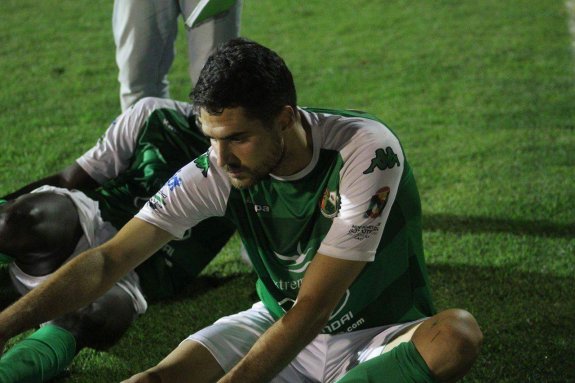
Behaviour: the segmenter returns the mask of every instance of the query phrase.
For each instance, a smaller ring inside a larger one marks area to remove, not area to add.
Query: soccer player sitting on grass
[[[130,378],[127,382],[373,382],[421,382],[454,381],[466,374],[478,356],[483,336],[472,314],[457,308],[436,313],[432,304],[423,256],[420,201],[414,175],[397,138],[384,124],[367,113],[297,107],[293,77],[281,58],[271,50],[249,40],[235,39],[223,44],[208,60],[191,95],[202,131],[212,141],[210,150],[178,171],[130,222],[125,225],[112,240],[75,258],[57,272],[52,278],[0,314],[0,330],[3,340],[49,318],[55,317],[95,299],[123,275],[174,238],[182,237],[187,230],[207,218],[225,216],[234,221],[259,279],[256,288],[261,301],[244,311],[224,318],[190,336],[157,365]],[[90,270],[90,276],[77,284],[73,294],[80,303],[69,301],[69,280],[77,280]]]
[[[13,284],[21,295],[36,287],[64,263],[87,249],[98,246],[111,238],[178,169],[207,150],[208,142],[196,126],[190,105],[162,99],[146,98],[117,118],[96,145],[61,172],[40,180],[4,197],[0,205],[0,250],[4,255]],[[0,361],[0,383],[48,381],[69,365],[76,353],[84,347],[103,349],[110,347],[120,338],[136,317],[146,311],[148,299],[160,299],[172,296],[192,280],[219,251],[234,231],[233,225],[223,218],[214,218],[193,229],[181,240],[168,243],[146,262],[127,274],[100,297],[84,307],[46,323],[37,331],[10,349]]]

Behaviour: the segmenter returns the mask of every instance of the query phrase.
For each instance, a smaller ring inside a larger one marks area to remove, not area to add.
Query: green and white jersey
[[[85,194],[98,202],[102,218],[118,229],[131,219],[177,170],[207,150],[210,143],[196,126],[191,104],[156,98],[146,98],[141,100],[118,117],[110,126],[94,147],[75,161],[101,186],[93,190],[82,190]],[[211,219],[187,232],[183,240],[170,242],[153,257],[137,268],[141,283],[148,298],[157,299],[171,296],[192,280],[219,251],[234,231],[233,225],[226,219]]]
[[[158,191],[174,172],[207,150],[209,143],[192,121],[188,121],[192,115],[192,104],[156,98],[147,98],[137,103],[115,119],[95,145],[75,161],[102,187],[90,195],[100,202],[103,218],[111,222],[118,228],[122,226],[138,212],[148,199]]]
[[[310,164],[296,174],[286,177],[270,175],[248,189],[239,190],[232,187],[224,170],[218,167],[215,154],[210,150],[177,172],[136,216],[176,235],[181,237],[187,229],[212,216],[226,216],[235,223],[258,276],[257,289],[259,296],[274,317],[279,318],[291,307],[296,298],[307,268],[317,253],[337,258],[369,262],[333,312],[323,333],[334,333],[414,320],[434,313],[429,292],[421,239],[421,210],[419,196],[414,177],[397,138],[385,125],[371,116],[358,112],[311,109],[299,109],[302,119],[312,128],[313,154]]]

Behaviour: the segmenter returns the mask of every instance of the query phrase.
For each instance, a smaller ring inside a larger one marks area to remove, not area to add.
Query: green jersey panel
[[[337,151],[322,149],[317,164],[311,173],[298,181],[282,182],[269,177],[247,190],[232,190],[227,214],[235,222],[258,275],[257,292],[274,317],[279,318],[294,304],[307,267],[317,252],[332,223],[328,207],[330,193],[339,194],[340,173],[344,162]],[[387,221],[374,262],[368,264],[335,309],[323,332],[330,333],[356,330],[386,324],[406,322],[431,315],[435,312],[428,287],[428,279],[424,261],[421,234],[421,210],[418,190],[409,163],[404,161],[399,189]],[[307,109],[314,112],[337,114],[347,117],[375,118],[368,114],[356,111],[337,111],[322,109]],[[333,206],[331,212],[337,211],[337,206]]]

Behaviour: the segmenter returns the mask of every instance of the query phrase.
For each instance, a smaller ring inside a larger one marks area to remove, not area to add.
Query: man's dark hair
[[[225,108],[241,107],[245,109],[247,116],[251,118],[256,118],[263,122],[271,122],[286,104],[296,109],[296,92],[292,75],[282,58],[271,50],[257,43],[244,38],[236,38],[223,43],[208,59],[190,96],[197,112],[203,107],[209,114],[216,115],[221,114]]]

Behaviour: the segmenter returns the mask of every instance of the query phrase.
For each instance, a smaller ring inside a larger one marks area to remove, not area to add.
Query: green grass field
[[[418,179],[424,211],[424,242],[437,308],[462,307],[474,313],[486,335],[482,355],[464,382],[575,382],[575,63],[567,7],[563,1],[547,0],[341,1],[245,0],[242,34],[278,51],[293,70],[301,105],[362,109],[380,116],[400,137]],[[1,0],[0,13],[0,195],[62,168],[91,146],[119,111],[118,88],[111,28],[112,1]],[[180,299],[154,304],[119,343],[107,352],[82,351],[61,382],[115,382],[156,363],[188,335],[223,315],[248,307],[254,301],[253,276],[237,259],[238,243],[235,239]],[[189,91],[184,43],[179,39],[177,60],[171,71],[172,97],[185,100]],[[8,285],[3,272],[0,281]]]

